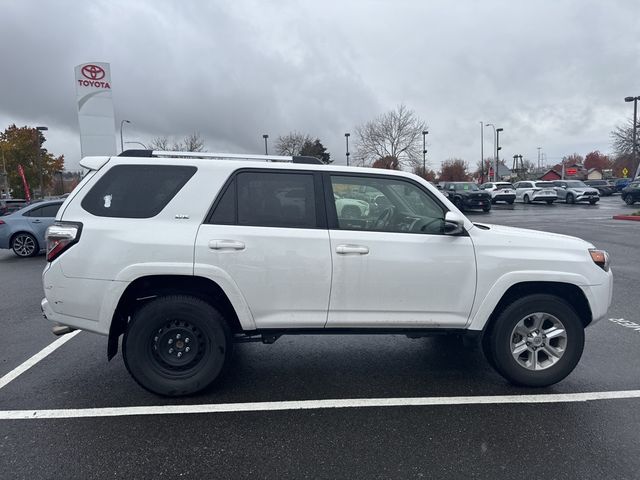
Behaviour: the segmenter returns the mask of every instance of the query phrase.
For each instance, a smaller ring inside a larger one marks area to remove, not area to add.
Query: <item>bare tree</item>
[[[180,142],[174,142],[172,145],[166,136],[157,137],[152,140],[149,145],[150,149],[154,150],[171,151],[203,152],[205,151],[204,146],[204,141],[199,132],[195,132],[189,135],[188,135]]]
[[[380,158],[391,157],[398,159],[399,163],[404,166],[414,167],[422,163],[422,132],[428,128],[425,122],[418,118],[413,110],[408,109],[405,105],[399,105],[396,109],[388,112],[356,128],[357,144],[357,152],[356,157],[357,161],[364,165],[369,165]]]
[[[303,148],[306,144],[311,144],[313,141],[310,135],[294,131],[284,136],[279,136],[275,144],[275,148],[278,155],[284,155],[295,156],[300,155]]]
[[[631,154],[633,150],[633,120],[631,119],[625,124],[616,126],[614,130],[610,134],[612,141],[612,148],[617,156]]]

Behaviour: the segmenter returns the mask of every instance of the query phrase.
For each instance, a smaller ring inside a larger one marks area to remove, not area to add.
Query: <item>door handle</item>
[[[369,253],[369,248],[365,246],[359,245],[338,245],[336,248],[336,253],[344,255],[347,254],[354,254],[365,255]]]
[[[32,223],[43,223],[39,220],[33,220]]]
[[[216,250],[245,250],[245,243],[240,241],[231,240],[227,240],[221,239],[223,240],[210,240],[208,244],[209,249]]]

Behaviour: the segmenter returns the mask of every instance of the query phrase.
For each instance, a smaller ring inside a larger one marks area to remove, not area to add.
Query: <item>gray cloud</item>
[[[116,117],[134,122],[125,131],[126,140],[145,142],[158,135],[179,137],[192,131],[202,132],[209,150],[261,151],[263,132],[274,138],[295,129],[320,137],[338,162],[344,159],[344,132],[403,102],[430,124],[429,153],[433,167],[448,157],[461,157],[474,164],[480,156],[480,120],[503,126],[504,156],[520,153],[532,159],[541,145],[551,158],[609,148],[609,131],[631,114],[622,97],[638,94],[640,72],[639,3],[633,0],[604,2],[571,0],[526,2],[500,0],[443,2],[397,1],[311,2],[277,1],[195,2],[98,0],[43,2],[24,0],[4,3],[0,24],[3,66],[0,78],[0,124],[47,124],[48,147],[54,152],[66,154],[69,169],[77,165],[79,146],[72,67],[87,60],[111,62]],[[491,149],[491,135],[487,132],[485,152]]]

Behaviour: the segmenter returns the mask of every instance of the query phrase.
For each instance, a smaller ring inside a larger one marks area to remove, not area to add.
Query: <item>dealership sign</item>
[[[91,62],[75,66],[76,98],[80,130],[81,150],[82,156],[99,155],[116,155],[116,135],[110,71],[110,64],[100,62]]]

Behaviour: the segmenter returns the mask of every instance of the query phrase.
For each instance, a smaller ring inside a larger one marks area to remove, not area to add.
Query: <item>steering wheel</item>
[[[393,216],[395,208],[394,206],[390,206],[382,212],[376,220],[374,224],[375,229],[383,229],[388,226],[390,221]]]
[[[439,218],[435,218],[433,219],[418,219],[411,225],[410,230],[412,232],[417,232],[415,233],[423,232],[427,231],[427,228],[436,222],[443,221]]]

